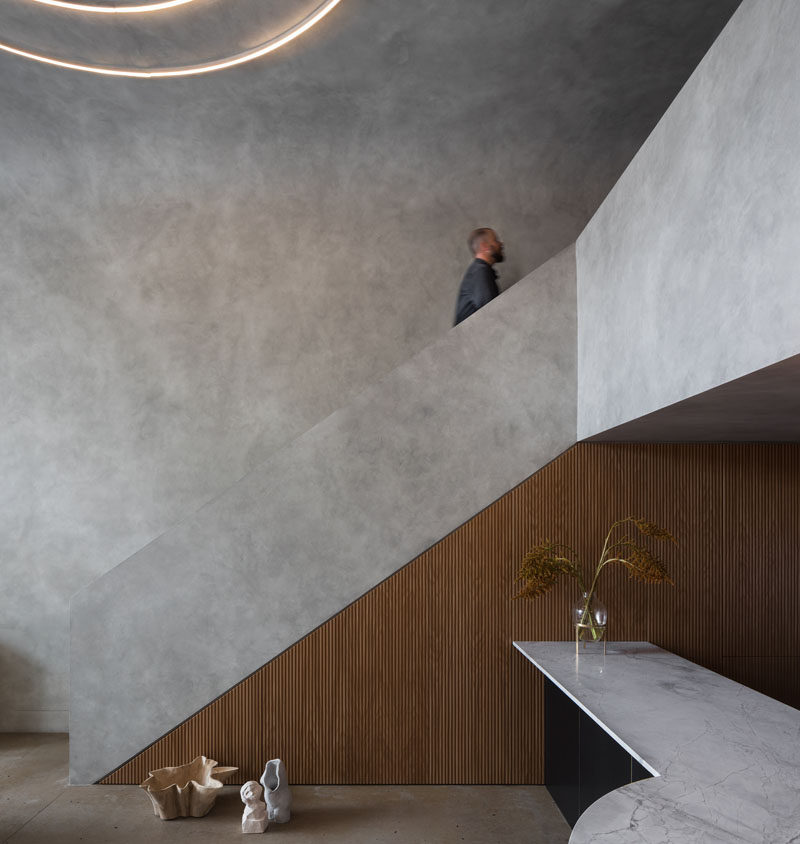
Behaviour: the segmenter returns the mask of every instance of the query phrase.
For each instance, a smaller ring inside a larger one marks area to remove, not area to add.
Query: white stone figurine
[[[241,787],[240,795],[245,807],[242,818],[242,833],[263,833],[268,825],[267,808],[262,799],[262,787],[255,781],[248,781]]]
[[[278,823],[287,823],[290,819],[292,798],[288,783],[286,768],[284,762],[278,758],[267,762],[260,781],[263,786],[266,797],[269,820],[273,820]]]

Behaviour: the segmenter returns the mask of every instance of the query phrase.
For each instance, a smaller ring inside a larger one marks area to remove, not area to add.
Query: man
[[[504,260],[503,244],[491,228],[477,228],[469,235],[468,244],[474,257],[461,282],[457,301],[454,325],[458,324],[482,307],[500,293],[496,282],[497,275],[492,266]]]

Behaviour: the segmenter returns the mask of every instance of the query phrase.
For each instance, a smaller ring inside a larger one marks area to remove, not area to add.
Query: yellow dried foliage
[[[636,525],[640,532],[645,535],[660,540],[668,540],[677,546],[677,541],[670,531],[663,528],[652,522],[647,521],[643,519],[631,519]]]
[[[634,523],[642,535],[659,541],[667,540],[677,545],[677,541],[671,532],[648,520],[630,516],[612,523],[608,532],[601,557],[594,572],[589,591],[593,592],[602,569],[608,564],[619,563],[625,566],[630,577],[648,584],[667,583],[674,586],[674,582],[662,560],[643,545],[633,541],[626,535],[620,535],[625,524]],[[516,598],[535,599],[549,592],[563,574],[575,578],[581,591],[586,591],[585,583],[589,581],[584,578],[585,573],[576,552],[569,546],[546,539],[526,553],[522,560],[516,581],[522,584]]]
[[[521,591],[514,597],[535,598],[547,593],[555,584],[562,574],[574,577],[581,581],[581,574],[577,557],[571,548],[545,540],[530,550],[523,558],[516,581],[523,581]]]

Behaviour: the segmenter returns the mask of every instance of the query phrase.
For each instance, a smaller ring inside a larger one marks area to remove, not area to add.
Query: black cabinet
[[[649,771],[635,759],[631,758],[631,782],[636,782],[643,779],[649,778],[653,775]]]
[[[579,733],[579,770],[580,813],[602,796],[615,789],[631,782],[631,769],[632,757],[592,719],[583,710],[579,710],[580,714]],[[562,700],[577,709],[574,703],[562,693]]]
[[[601,796],[623,785],[652,775],[552,682],[545,678],[545,785],[571,828],[585,809]]]
[[[574,825],[581,813],[578,771],[580,754],[579,734],[581,710],[575,705],[550,681],[545,678],[545,729],[544,733],[545,753],[545,785],[570,826]]]

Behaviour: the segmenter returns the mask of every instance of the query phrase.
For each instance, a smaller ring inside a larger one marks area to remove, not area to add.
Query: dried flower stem
[[[627,567],[629,576],[647,583],[674,583],[661,560],[644,546],[637,543],[627,533],[613,541],[617,529],[628,523],[634,524],[642,535],[658,541],[668,540],[677,545],[675,537],[668,531],[649,521],[629,516],[612,523],[606,535],[601,554],[593,575],[590,588],[586,590],[583,566],[575,550],[570,546],[545,540],[533,548],[524,556],[516,581],[524,583],[516,597],[536,598],[549,591],[561,575],[565,574],[575,578],[581,591],[586,597],[580,623],[588,626],[594,639],[600,636],[590,612],[590,606],[601,573],[607,565],[618,563]]]

